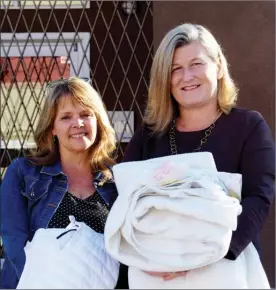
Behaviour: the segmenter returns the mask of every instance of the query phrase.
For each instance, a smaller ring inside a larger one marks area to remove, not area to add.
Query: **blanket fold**
[[[247,266],[242,257],[236,261],[228,261],[223,258],[229,249],[232,233],[237,228],[237,218],[242,209],[240,203],[242,175],[222,172],[217,172],[212,153],[200,152],[152,159],[144,161],[132,162],[115,165],[113,169],[115,180],[119,195],[109,214],[105,229],[105,243],[107,251],[116,259],[129,266],[129,282],[130,288],[183,288],[203,288],[207,289],[216,288],[229,288],[229,282],[214,282],[214,277],[220,281],[228,272],[245,274],[238,281],[236,285],[242,288],[249,288]],[[143,271],[171,272],[189,270],[188,275],[166,282],[159,278],[147,275]],[[250,246],[249,251],[254,257],[254,263],[258,265],[259,272],[263,272],[263,289],[268,287],[268,283],[257,254]],[[196,279],[208,279],[204,288]]]

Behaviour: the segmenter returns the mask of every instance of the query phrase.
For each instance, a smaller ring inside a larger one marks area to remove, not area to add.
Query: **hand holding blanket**
[[[212,277],[218,279],[222,272],[225,276],[227,267],[233,270],[237,263],[223,259],[229,248],[232,233],[237,227],[237,217],[241,212],[241,207],[238,199],[241,193],[241,178],[240,174],[218,173],[211,153],[204,152],[170,156],[143,161],[125,163],[114,166],[114,175],[119,195],[108,217],[105,230],[105,242],[107,250],[114,258],[129,266],[129,284],[131,288],[172,288],[195,288],[199,285],[197,280],[203,272],[203,279]],[[153,271],[178,271],[189,270],[189,275],[164,283],[161,278],[151,277],[140,270]],[[203,288],[214,288],[218,287],[229,288],[229,283],[217,283],[207,279],[210,283]],[[241,279],[238,285],[246,288],[247,279]],[[222,261],[227,264],[213,268]],[[242,273],[240,267],[235,273]]]

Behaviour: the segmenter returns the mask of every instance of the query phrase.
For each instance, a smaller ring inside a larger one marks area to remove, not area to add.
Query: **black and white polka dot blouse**
[[[74,196],[71,193],[67,192],[64,196],[60,204],[49,223],[47,228],[65,228],[70,223],[69,219],[69,215],[73,215],[78,222],[83,222],[97,232],[103,233],[108,213],[109,213],[108,207],[103,199],[97,191],[91,196],[85,199],[81,199]]]

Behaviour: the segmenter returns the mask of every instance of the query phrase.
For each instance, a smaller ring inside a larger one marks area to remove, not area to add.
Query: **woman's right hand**
[[[170,272],[158,272],[148,271],[144,271],[146,274],[157,277],[162,277],[164,281],[168,281],[176,278],[177,277],[181,276],[185,276],[187,272],[187,271]]]

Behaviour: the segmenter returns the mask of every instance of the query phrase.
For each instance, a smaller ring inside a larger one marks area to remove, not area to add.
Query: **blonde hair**
[[[228,66],[226,59],[219,44],[209,30],[202,26],[195,24],[186,23],[178,26],[168,32],[161,42],[156,52],[154,57],[150,75],[150,81],[147,106],[145,113],[144,122],[152,129],[154,133],[164,133],[171,122],[177,109],[177,103],[171,95],[171,90],[170,90],[172,62],[175,49],[191,43],[197,40],[206,49],[207,53],[212,60],[221,66],[222,74],[222,78],[218,80],[218,106],[224,113],[228,114],[235,105],[237,100],[238,90],[229,73]]]
[[[65,97],[71,98],[73,102],[77,102],[84,107],[92,110],[96,117],[97,121],[97,134],[96,139],[92,147],[88,149],[89,151],[92,170],[95,172],[100,170],[106,178],[111,178],[111,174],[108,166],[113,165],[115,162],[111,156],[116,146],[115,133],[111,125],[104,105],[99,95],[91,85],[82,79],[76,77],[72,77],[67,80],[63,80],[59,82],[52,87],[50,86],[45,102],[44,107],[40,116],[34,137],[37,146],[37,150],[32,152],[31,160],[37,165],[47,165],[52,164],[59,159],[58,140],[54,141],[54,137],[52,133],[53,126],[57,113],[57,109],[61,99]]]

